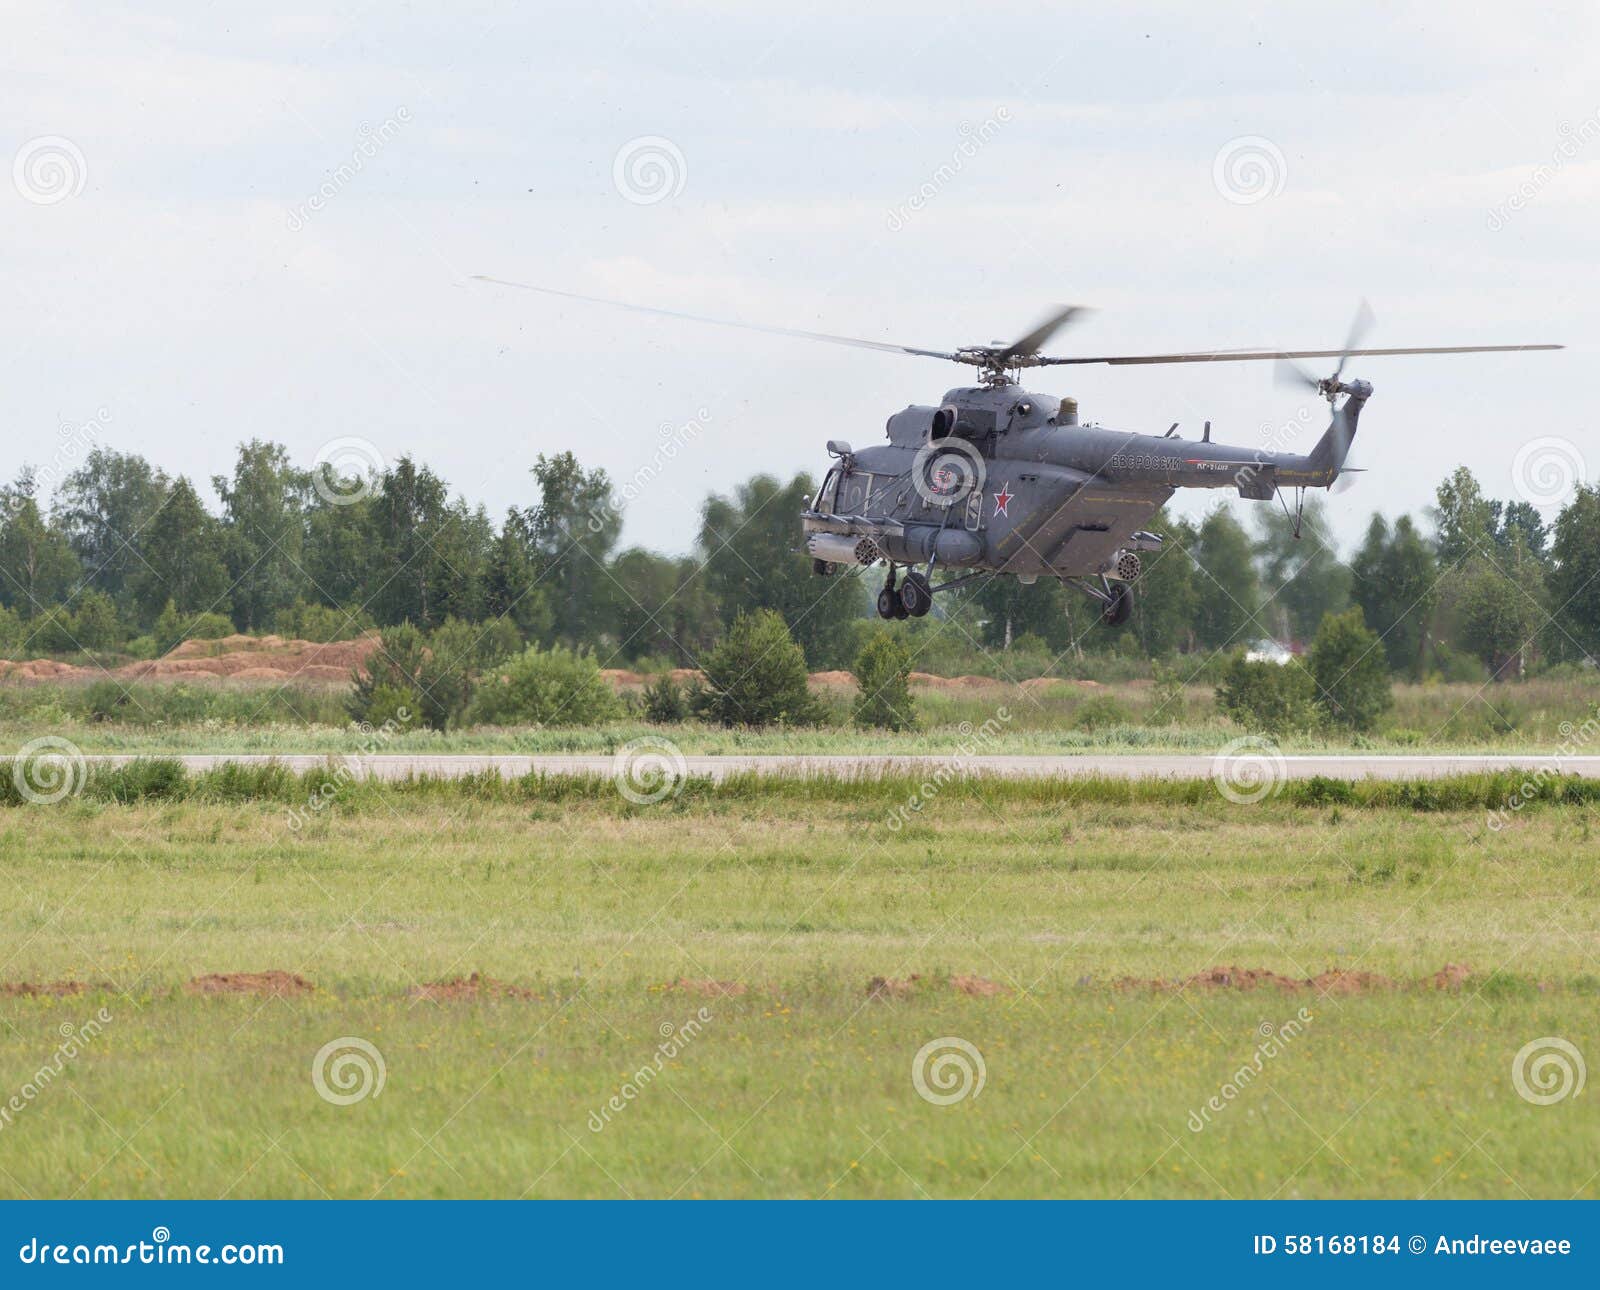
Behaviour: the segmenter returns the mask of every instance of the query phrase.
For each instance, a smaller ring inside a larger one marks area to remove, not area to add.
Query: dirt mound
[[[676,990],[708,997],[737,997],[746,994],[749,988],[745,983],[728,981],[680,979],[662,988],[669,990]]]
[[[529,999],[536,997],[533,991],[485,976],[475,972],[468,977],[428,983],[413,987],[407,993],[414,998],[436,1001],[468,1001],[492,998]]]
[[[76,996],[92,992],[98,993],[115,992],[116,987],[108,983],[95,983],[73,980],[44,982],[0,982],[0,997],[10,998],[21,997],[45,997],[56,998]]]
[[[352,674],[378,646],[378,636],[374,633],[352,640],[324,643],[268,635],[260,637],[235,635],[215,640],[186,640],[160,659],[125,664],[107,671],[97,667],[81,667],[45,658],[20,662],[0,660],[0,678],[17,681],[96,680],[108,674],[121,680],[279,682],[299,681],[348,682]]]
[[[612,685],[619,686],[637,686],[645,684],[647,679],[643,674],[625,669],[608,669],[600,669],[600,676]]]
[[[670,669],[668,674],[675,682],[681,685],[691,684],[697,682],[704,683],[704,672],[697,669],[681,668]]]
[[[1286,993],[1312,992],[1320,997],[1357,995],[1404,988],[1458,989],[1471,974],[1470,969],[1460,964],[1448,964],[1437,973],[1408,982],[1372,972],[1333,968],[1306,979],[1285,976],[1268,970],[1218,966],[1176,981],[1160,978],[1145,979],[1124,977],[1112,982],[1112,988],[1119,990],[1174,991],[1192,989],[1207,990],[1230,989],[1249,991],[1261,988],[1273,988]]]
[[[279,970],[271,970],[263,972],[219,973],[208,974],[192,979],[183,987],[187,993],[199,995],[239,994],[286,997],[308,994],[314,990],[313,984],[296,974]]]
[[[939,979],[913,973],[909,978],[900,979],[875,976],[867,982],[866,992],[869,999],[905,999],[926,986],[939,984]],[[954,990],[970,997],[993,997],[1012,994],[1008,987],[978,975],[962,974],[949,977],[945,983]]]
[[[834,670],[810,673],[808,679],[811,684],[815,685],[833,687],[848,687],[856,685],[856,678],[852,673],[846,670]]]
[[[959,992],[974,997],[994,997],[1012,993],[1009,988],[997,982],[975,975],[958,975],[950,978],[950,985]]]

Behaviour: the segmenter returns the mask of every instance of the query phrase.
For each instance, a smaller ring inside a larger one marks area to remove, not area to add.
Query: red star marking
[[[1010,494],[1008,490],[1008,483],[1002,485],[1002,489],[994,495],[995,507],[994,516],[1008,515],[1008,506],[1014,495]]]

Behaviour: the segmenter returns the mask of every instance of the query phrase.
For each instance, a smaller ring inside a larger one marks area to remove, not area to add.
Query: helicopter
[[[947,390],[937,405],[911,405],[886,420],[887,442],[859,449],[838,438],[825,444],[832,463],[800,518],[804,547],[818,576],[883,563],[887,573],[875,607],[885,620],[926,616],[938,595],[997,574],[1013,575],[1026,584],[1048,576],[1089,596],[1108,626],[1127,622],[1145,554],[1161,551],[1164,538],[1144,527],[1179,488],[1234,489],[1243,500],[1282,502],[1298,539],[1307,488],[1328,488],[1356,469],[1345,464],[1362,410],[1374,391],[1368,381],[1343,377],[1351,357],[1465,354],[1562,349],[1554,344],[1361,348],[1360,342],[1374,318],[1363,301],[1342,348],[1317,350],[1233,349],[1138,355],[1048,356],[1040,351],[1057,333],[1089,312],[1080,306],[1057,306],[1017,340],[941,350],[709,317],[479,276],[478,281],[666,317],[954,362],[976,369],[976,383]],[[1176,423],[1163,434],[1130,432],[1081,421],[1076,398],[1028,392],[1020,384],[1023,370],[1087,364],[1122,365],[1273,361],[1281,380],[1314,392],[1329,403],[1329,425],[1307,454],[1213,442],[1209,420],[1199,441],[1177,437]],[[1302,359],[1336,359],[1331,375],[1318,378],[1299,365]]]

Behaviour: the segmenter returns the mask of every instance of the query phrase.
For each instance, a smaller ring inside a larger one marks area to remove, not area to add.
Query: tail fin
[[[1355,435],[1360,412],[1373,391],[1371,385],[1364,381],[1352,381],[1343,387],[1348,396],[1343,403],[1335,409],[1328,428],[1308,455],[1307,462],[1310,471],[1318,475],[1327,474],[1326,484],[1330,485],[1337,479]]]

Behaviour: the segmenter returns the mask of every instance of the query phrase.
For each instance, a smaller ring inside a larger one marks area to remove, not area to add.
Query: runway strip
[[[887,774],[922,775],[943,767],[960,773],[1015,778],[1038,777],[1209,778],[1232,762],[1271,762],[1285,778],[1415,779],[1514,769],[1555,771],[1600,779],[1600,756],[1564,757],[1529,755],[1248,755],[1233,758],[1188,754],[1094,754],[1070,755],[995,755],[964,757],[957,755],[699,755],[683,757],[679,768],[689,775],[718,780],[735,773],[846,778],[875,777]],[[188,770],[203,771],[228,763],[257,764],[275,761],[298,772],[334,764],[353,776],[391,780],[419,776],[452,778],[492,771],[511,779],[531,774],[612,776],[619,758],[597,755],[248,754],[176,755]],[[87,756],[90,763],[120,764],[161,754]]]

